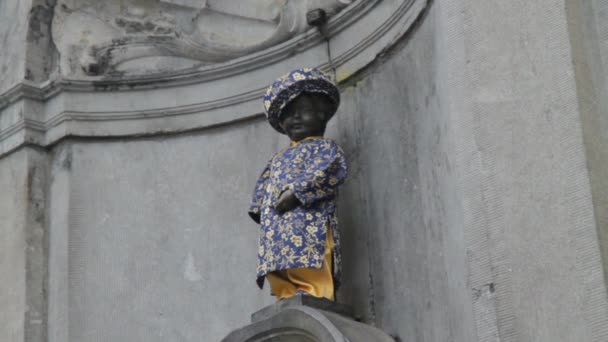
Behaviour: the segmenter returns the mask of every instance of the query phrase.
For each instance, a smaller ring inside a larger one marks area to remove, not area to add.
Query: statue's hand
[[[301,204],[299,200],[295,196],[292,190],[285,190],[279,197],[275,206],[275,210],[280,214],[282,214],[297,207],[297,206]]]

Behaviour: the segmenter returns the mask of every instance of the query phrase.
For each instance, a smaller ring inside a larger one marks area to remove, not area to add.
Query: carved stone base
[[[336,341],[345,342],[395,342],[390,336],[376,328],[356,321],[351,318],[352,311],[351,307],[326,300],[308,296],[296,296],[289,299],[280,301],[257,312],[252,315],[252,324],[234,331],[224,338],[222,342],[276,342],[280,341],[307,342],[332,342]]]

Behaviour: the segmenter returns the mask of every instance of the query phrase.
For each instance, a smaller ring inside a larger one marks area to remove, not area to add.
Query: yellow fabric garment
[[[332,233],[328,228],[328,230],[322,267],[321,269],[307,268],[295,268],[271,272],[265,275],[271,287],[272,291],[279,300],[288,298],[294,296],[298,290],[306,292],[311,295],[321,298],[323,297],[332,300],[334,299],[334,288],[332,268],[332,252],[334,247]]]

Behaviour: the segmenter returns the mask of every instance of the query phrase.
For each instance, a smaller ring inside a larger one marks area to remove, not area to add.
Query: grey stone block
[[[252,314],[251,319],[252,323],[255,323],[271,317],[286,309],[301,306],[303,306],[335,313],[352,318],[353,311],[351,306],[342,304],[325,299],[309,296],[295,296],[278,302],[273,305],[268,306]]]
[[[259,342],[263,341],[324,342],[345,341],[356,342],[395,342],[392,338],[377,328],[356,321],[337,312],[343,312],[347,307],[330,301],[304,296],[298,296],[287,300],[279,302],[254,314],[252,318],[253,323],[229,334],[222,342]]]

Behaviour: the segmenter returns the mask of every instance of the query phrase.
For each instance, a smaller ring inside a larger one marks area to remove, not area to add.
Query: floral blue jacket
[[[269,272],[291,268],[321,268],[325,249],[327,234],[332,233],[334,244],[333,256],[334,260],[333,268],[335,284],[339,284],[341,270],[340,239],[336,214],[336,195],[338,187],[344,182],[347,176],[347,165],[343,151],[334,141],[320,137],[311,137],[291,145],[274,156],[268,163],[257,182],[249,211],[250,216],[261,225],[259,242],[257,275],[259,288],[263,287],[264,276]],[[273,209],[282,191],[292,190],[302,205],[281,215]]]

